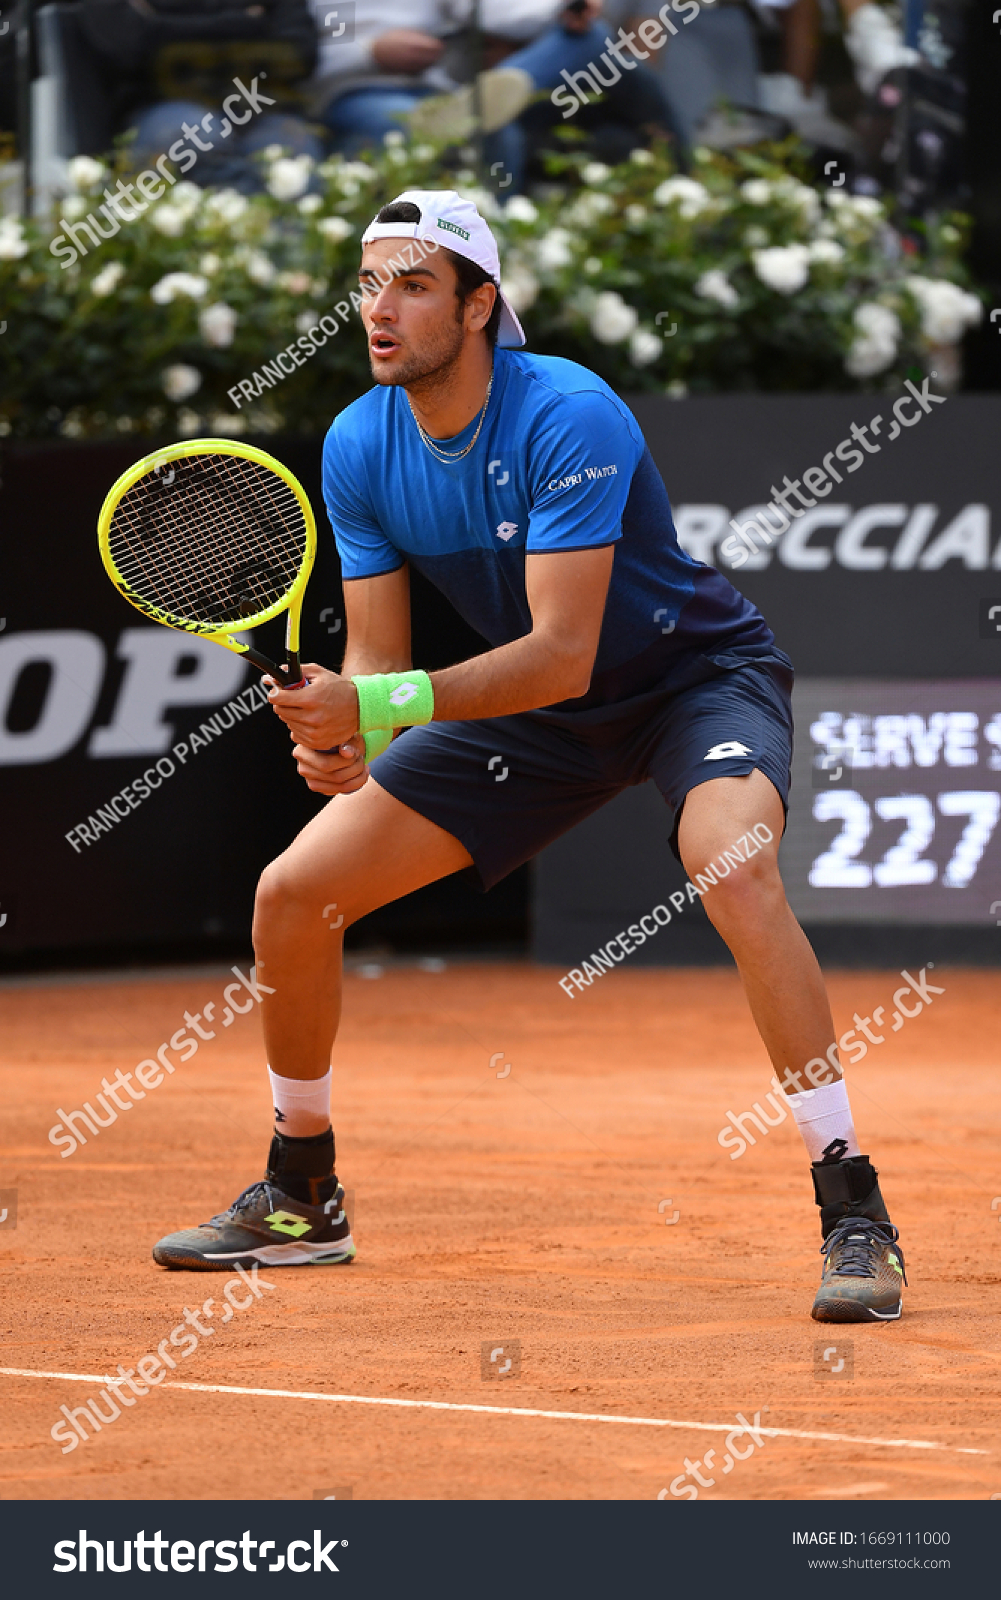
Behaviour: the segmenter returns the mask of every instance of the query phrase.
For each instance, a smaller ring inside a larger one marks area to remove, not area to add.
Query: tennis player
[[[825,1257],[813,1317],[824,1322],[898,1318],[904,1265],[869,1156],[859,1152],[820,967],[786,901],[777,863],[790,779],[792,667],[760,613],[716,570],[680,549],[664,485],[631,412],[602,380],[577,363],[525,353],[522,327],[500,288],[497,243],[474,205],[450,191],[409,191],[382,209],[364,235],[360,279],[374,388],[338,415],[324,442],[324,494],[343,569],[348,644],[341,674],[310,664],[304,690],[270,690],[274,708],[291,732],[298,769],[311,790],[334,797],[260,879],[254,933],[276,1123],[265,1177],[207,1225],[167,1236],[153,1250],[162,1265],[200,1269],[349,1261],[355,1253],[334,1164],[330,1055],[339,1017],[343,931],[363,915],[430,882],[465,869],[485,890],[628,786],[652,780],[664,798],[671,845],[691,878],[717,860],[719,881],[705,894],[705,911],[735,956],[755,1022],[808,1150]],[[408,572],[413,566],[436,585],[492,647],[475,659],[429,674],[411,667]],[[773,841],[723,875],[722,854],[755,827]],[[502,788],[494,779],[498,756],[508,773]]]

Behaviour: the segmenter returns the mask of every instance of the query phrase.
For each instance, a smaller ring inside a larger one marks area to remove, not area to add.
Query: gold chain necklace
[[[476,443],[482,428],[491,394],[494,375],[492,370],[488,384],[484,403],[474,435],[467,446],[460,451],[450,452],[442,450],[431,438],[416,416],[409,394],[407,396],[409,406],[420,436],[425,446],[438,459],[446,463],[460,459],[469,453]]]

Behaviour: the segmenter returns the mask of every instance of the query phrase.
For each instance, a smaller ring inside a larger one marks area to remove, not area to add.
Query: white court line
[[[667,1419],[653,1419],[612,1414],[582,1413],[421,1400],[333,1394],[324,1392],[296,1391],[168,1381],[155,1386],[197,1392],[391,1407],[592,1422],[726,1433],[734,1431],[735,1423],[720,1424]],[[946,1445],[925,1440],[891,1439],[765,1427],[753,1429],[765,1436],[901,1448],[943,1450],[953,1453],[988,1455],[987,1451]],[[51,1379],[105,1385],[108,1381],[107,1376],[0,1368],[0,1376]]]

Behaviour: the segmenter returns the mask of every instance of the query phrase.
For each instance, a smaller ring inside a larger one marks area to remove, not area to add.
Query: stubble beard
[[[442,326],[435,336],[427,339],[419,349],[408,351],[393,370],[388,371],[370,358],[370,365],[374,381],[381,386],[403,386],[415,397],[431,394],[449,386],[464,345],[465,333],[462,325],[457,319]]]

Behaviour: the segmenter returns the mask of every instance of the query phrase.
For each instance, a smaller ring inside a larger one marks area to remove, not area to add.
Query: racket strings
[[[158,466],[134,483],[118,503],[109,532],[109,550],[121,577],[138,598],[183,621],[217,626],[262,613],[285,596],[302,568],[309,542],[304,514],[297,496],[283,478],[263,465],[239,456],[201,454]]]

